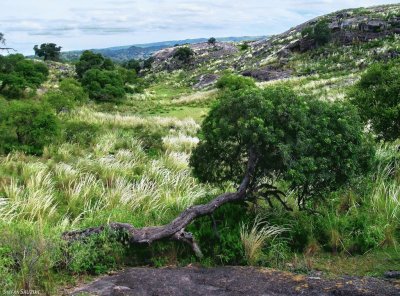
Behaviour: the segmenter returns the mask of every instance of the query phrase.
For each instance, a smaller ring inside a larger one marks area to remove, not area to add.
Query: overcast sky
[[[362,1],[342,0],[230,0],[87,0],[1,0],[0,29],[5,35],[8,45],[25,54],[33,54],[33,45],[48,42],[53,42],[62,46],[64,50],[96,48],[180,39],[216,36],[216,37],[253,35],[268,35],[282,32],[313,17],[328,13],[339,9],[392,3],[396,1],[374,0]]]

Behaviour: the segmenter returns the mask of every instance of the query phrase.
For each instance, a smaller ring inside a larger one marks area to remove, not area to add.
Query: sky
[[[0,32],[4,33],[8,46],[15,48],[19,52],[25,54],[34,54],[32,49],[35,44],[52,42],[62,46],[63,51],[79,49],[104,48],[109,47],[162,41],[204,37],[255,36],[278,34],[311,18],[345,8],[364,7],[375,5],[395,3],[395,0],[390,1],[380,0],[357,1],[349,0],[287,0],[271,1],[263,0],[119,0],[1,0],[0,23]]]

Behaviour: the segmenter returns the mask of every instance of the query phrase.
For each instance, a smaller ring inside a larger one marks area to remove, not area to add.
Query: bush
[[[68,254],[71,259],[68,263],[67,267],[70,272],[75,273],[86,273],[98,275],[106,272],[111,269],[116,267],[118,260],[122,258],[124,253],[124,248],[122,244],[118,242],[115,236],[107,232],[93,237],[83,242],[75,242],[68,247]]]
[[[19,150],[27,153],[40,155],[43,151],[43,147],[55,142],[58,138],[60,134],[60,126],[59,121],[49,106],[33,101],[14,101],[7,104],[2,103],[2,111],[0,114],[0,152],[7,153],[13,150]]]
[[[250,47],[248,43],[244,42],[246,43],[239,44],[241,45],[239,47],[241,51],[245,51],[246,50]]]
[[[46,65],[40,62],[35,62],[31,60],[25,59],[23,55],[19,54],[13,54],[15,55],[4,56],[0,56],[0,93],[7,97],[16,99],[24,95],[24,93],[27,89],[36,90],[47,78],[49,73]]]
[[[82,79],[82,84],[88,92],[91,99],[98,101],[117,101],[125,97],[125,93],[123,77],[116,71],[112,71],[93,69],[86,72]]]
[[[212,219],[208,216],[195,220],[190,227],[189,225],[188,231],[192,232],[198,241],[203,254],[207,257],[212,259],[215,263],[219,264],[240,265],[245,263],[244,254],[244,250],[240,235],[241,223],[238,222],[250,223],[251,216],[246,213],[247,211],[243,203],[238,203],[236,204],[227,204],[217,209],[213,214],[213,218],[216,224],[214,228]]]
[[[250,149],[258,156],[257,170],[253,177],[256,184],[268,177],[268,185],[274,185],[271,176],[280,176],[287,184],[288,188],[296,192],[299,206],[304,207],[309,199],[315,201],[323,198],[325,193],[339,188],[347,184],[353,178],[369,170],[373,152],[372,145],[363,133],[363,127],[355,109],[340,103],[330,103],[299,97],[291,90],[281,85],[263,90],[249,89],[223,95],[207,116],[202,125],[202,139],[191,156],[190,163],[194,170],[194,174],[202,181],[221,185],[227,181],[239,184],[243,177]]]
[[[64,79],[60,82],[59,89],[62,93],[67,94],[71,96],[75,102],[80,104],[85,103],[88,101],[88,95],[80,83],[76,80],[72,78],[67,78],[65,79]]]
[[[231,74],[227,74],[219,78],[219,79],[216,84],[217,88],[225,90],[235,91],[248,88],[252,88],[256,87],[256,85],[254,79],[247,77]]]
[[[142,67],[141,66],[140,61],[133,59],[132,59],[128,61],[124,63],[123,62],[123,67],[129,70],[135,70],[137,74],[138,73],[139,73]]]
[[[81,55],[79,60],[76,65],[76,72],[79,78],[82,79],[84,75],[87,71],[92,69],[105,70],[114,70],[115,67],[113,63],[110,59],[106,58],[105,58],[99,53],[95,53],[91,51],[86,50]]]
[[[309,38],[315,40],[315,41],[318,46],[323,45],[327,43],[331,40],[331,31],[329,27],[329,23],[325,20],[320,20],[315,26],[311,27],[307,27],[303,29],[301,33],[303,38]]]
[[[179,47],[175,52],[173,56],[176,59],[186,64],[190,61],[194,54],[193,50],[191,48],[187,47]]]
[[[362,118],[366,124],[370,124],[373,131],[377,134],[378,138],[388,140],[393,140],[400,137],[400,69],[399,65],[400,61],[396,60],[386,64],[374,64],[362,75],[361,79],[350,92],[351,102],[357,107]]]
[[[56,112],[67,111],[71,110],[75,105],[84,103],[89,99],[85,91],[80,84],[80,83],[73,79],[69,78],[70,79],[65,79],[60,82],[60,87],[56,90],[52,90],[48,92],[44,95],[44,99],[48,104],[54,108]]]
[[[68,122],[66,123],[65,124],[65,137],[66,141],[79,144],[80,145],[84,147],[85,147],[91,144],[94,139],[98,136],[99,132],[99,127],[97,126],[82,122]]]

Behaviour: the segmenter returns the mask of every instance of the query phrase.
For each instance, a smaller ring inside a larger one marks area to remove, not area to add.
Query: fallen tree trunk
[[[189,207],[170,223],[162,226],[145,227],[141,228],[136,228],[130,224],[114,222],[102,226],[89,228],[83,230],[71,231],[63,233],[63,239],[70,241],[82,239],[102,232],[107,229],[118,232],[122,232],[127,233],[130,244],[150,244],[155,241],[163,239],[170,239],[184,242],[190,245],[195,254],[199,257],[203,257],[201,251],[192,234],[185,231],[185,227],[189,225],[191,222],[200,217],[211,214],[222,205],[231,202],[245,199],[248,190],[256,167],[257,159],[256,155],[250,151],[245,175],[237,191],[232,193],[224,193],[206,204]]]

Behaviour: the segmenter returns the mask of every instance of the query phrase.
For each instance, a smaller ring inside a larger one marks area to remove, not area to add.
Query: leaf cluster
[[[255,185],[266,179],[271,180],[278,176],[289,188],[297,193],[299,203],[305,203],[307,199],[322,197],[325,193],[345,185],[353,178],[369,169],[373,153],[372,145],[363,132],[363,125],[354,107],[348,104],[324,102],[309,98],[297,96],[290,88],[278,85],[261,90],[256,88],[224,93],[202,124],[201,141],[193,153],[190,162],[195,174],[201,181],[221,184],[228,181],[239,184],[243,176],[250,150],[254,151],[258,157],[257,170],[253,177]]]

